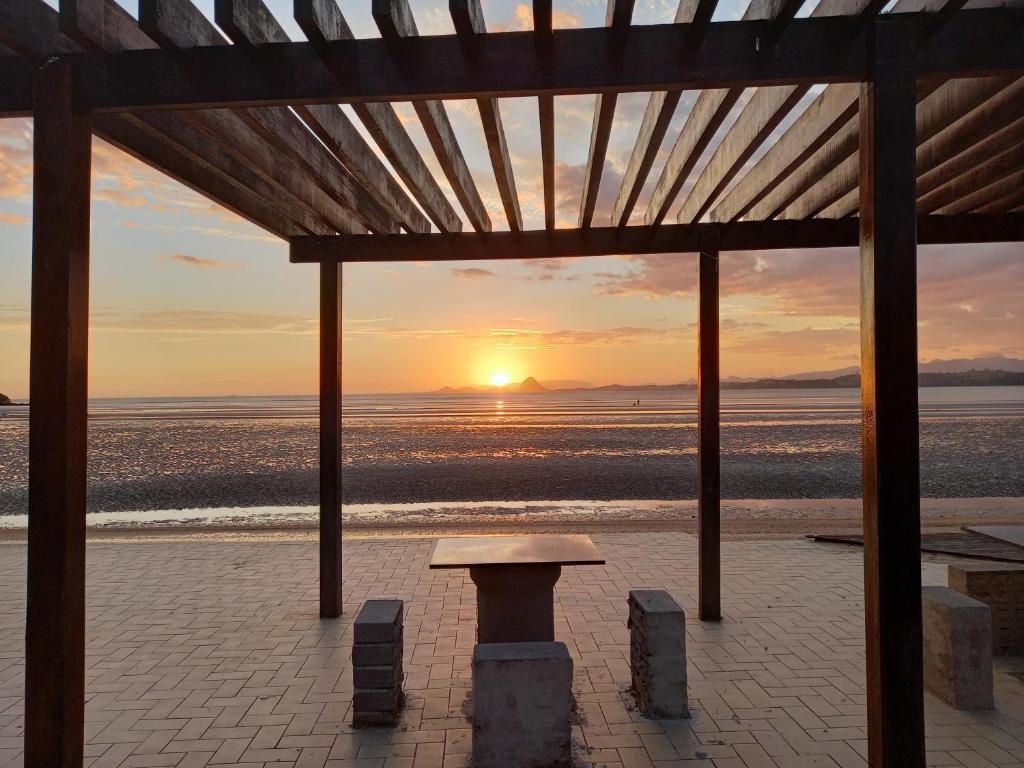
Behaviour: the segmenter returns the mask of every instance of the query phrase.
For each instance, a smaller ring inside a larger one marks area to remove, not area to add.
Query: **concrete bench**
[[[632,686],[639,708],[648,718],[682,718],[688,716],[685,617],[684,611],[667,592],[660,590],[631,590],[628,597]]]
[[[403,602],[399,600],[368,600],[363,605],[354,623],[354,640],[352,652],[353,672],[353,725],[379,725],[392,724],[396,721],[401,704],[403,671],[402,663],[403,645]]]
[[[950,565],[948,569],[948,584],[950,588],[986,604],[991,608],[993,655],[1024,655],[1024,566],[1005,563],[977,563],[975,564]]]
[[[475,768],[569,768],[571,761],[571,725],[570,720],[573,664],[565,644],[560,642],[477,643],[473,656],[473,697],[472,764]]]
[[[988,605],[946,587],[924,587],[922,594],[924,661],[924,679],[926,687],[956,709],[972,710],[993,709],[993,697],[991,613]]]

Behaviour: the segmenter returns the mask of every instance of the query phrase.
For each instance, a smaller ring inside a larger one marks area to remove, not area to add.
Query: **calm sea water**
[[[695,495],[696,403],[693,391],[628,391],[568,394],[346,396],[343,403],[344,498],[352,503],[568,499],[686,499]],[[90,402],[89,506],[91,511],[316,504],[317,496],[317,401],[315,397],[252,398],[136,398]],[[859,393],[855,390],[756,390],[722,392],[723,494],[732,498],[853,498],[860,494]],[[923,494],[937,497],[1024,496],[1024,387],[922,388],[920,403]],[[27,508],[27,409],[0,408],[0,514],[20,514]]]

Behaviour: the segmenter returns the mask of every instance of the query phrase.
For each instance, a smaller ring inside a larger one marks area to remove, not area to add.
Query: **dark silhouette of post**
[[[719,371],[719,255],[717,251],[701,251],[699,255],[698,368],[698,481],[697,485],[698,507],[699,569],[699,617],[703,620],[719,620],[721,616],[720,583],[720,449],[719,426],[720,410]]]
[[[873,768],[923,768],[925,761],[922,643],[916,295],[915,124],[914,31],[898,18],[882,18],[874,23],[869,42],[873,79],[860,87],[860,193],[861,361],[867,694],[869,765]]]
[[[341,405],[341,267],[334,252],[328,253],[326,248],[320,263],[320,572],[320,616],[326,618],[340,617],[342,610],[341,475],[341,440],[340,427]]]
[[[34,164],[30,382],[28,570],[25,685],[25,767],[30,768],[62,768],[82,765],[84,734],[86,433],[91,134],[89,115],[75,111],[71,64],[58,60],[48,63],[34,75]]]

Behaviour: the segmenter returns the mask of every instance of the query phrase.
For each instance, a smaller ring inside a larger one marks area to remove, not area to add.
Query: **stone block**
[[[559,642],[476,644],[473,657],[473,696],[472,765],[476,768],[568,768],[571,763],[571,722],[572,660],[565,645]]]
[[[401,665],[403,649],[402,640],[400,636],[397,641],[389,643],[354,643],[352,650],[352,664],[356,667],[392,665]]]
[[[990,562],[952,565],[948,569],[948,584],[950,588],[989,605],[992,615],[993,655],[1024,655],[1024,566],[1007,563]]]
[[[926,687],[946,702],[958,709],[973,710],[993,709],[993,698],[991,612],[988,606],[979,601],[946,587],[925,587],[922,591],[924,658],[924,679]]]
[[[364,643],[391,643],[400,637],[402,624],[403,604],[402,600],[366,600],[363,605],[354,623],[354,642],[359,644]]]
[[[401,668],[392,665],[384,666],[354,666],[353,671],[353,683],[355,688],[360,689],[392,688],[401,686]]]
[[[354,714],[363,711],[369,712],[396,711],[400,702],[401,690],[399,686],[387,689],[355,689],[353,693],[353,702]]]
[[[675,600],[664,590],[631,590],[628,597],[632,686],[638,707],[645,716],[652,718],[682,718],[688,716],[685,613]]]

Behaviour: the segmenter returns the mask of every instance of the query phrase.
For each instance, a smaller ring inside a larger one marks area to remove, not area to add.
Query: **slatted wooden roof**
[[[32,68],[57,55],[79,62],[77,85],[97,135],[294,245],[293,260],[316,260],[316,247],[337,241],[345,258],[479,258],[686,250],[713,238],[720,247],[765,248],[855,243],[858,200],[858,83],[870,77],[864,57],[866,30],[878,17],[896,15],[917,29],[919,73],[917,124],[919,236],[922,242],[1021,239],[1024,225],[1024,26],[1020,0],[998,5],[990,0],[820,0],[807,18],[796,18],[805,0],[752,0],[740,22],[711,22],[717,0],[680,0],[672,25],[632,26],[633,0],[609,0],[605,29],[552,30],[552,0],[534,0],[534,32],[489,34],[479,0],[449,0],[455,36],[420,37],[407,0],[371,0],[381,39],[356,41],[335,0],[294,0],[294,18],[309,40],[293,42],[262,0],[216,0],[213,21],[187,0],[140,0],[138,20],[112,0],[61,0],[59,13],[40,0],[5,0],[0,33],[0,116],[29,113]],[[576,229],[555,231],[555,99],[559,93],[597,93]],[[526,233],[498,97],[537,96],[546,232]],[[595,214],[619,92],[649,91],[647,106],[609,219]],[[449,118],[444,99],[475,97],[501,209],[487,210]],[[448,198],[396,113],[394,102],[410,100],[455,200]],[[669,129],[684,90],[700,89],[677,134]],[[668,151],[644,210],[636,208],[662,148]],[[482,236],[452,237],[466,226]],[[350,103],[362,131],[340,104]],[[512,234],[482,234],[507,227]]]

